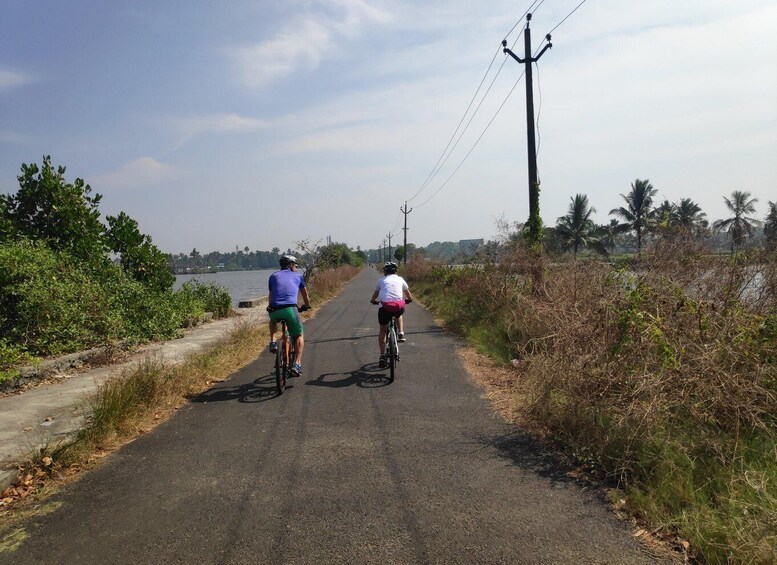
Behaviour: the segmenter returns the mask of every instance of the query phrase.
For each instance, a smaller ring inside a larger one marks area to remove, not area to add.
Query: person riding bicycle
[[[387,361],[384,354],[386,343],[387,326],[392,317],[397,319],[398,325],[398,342],[405,342],[404,325],[404,312],[406,303],[412,302],[412,296],[405,280],[397,274],[398,266],[395,262],[386,262],[383,267],[384,276],[378,280],[370,301],[374,304],[380,303],[381,306],[378,311],[378,319],[380,328],[378,338],[380,355],[379,364],[381,368],[385,368]]]
[[[299,377],[302,372],[301,358],[304,346],[303,331],[303,326],[299,313],[311,308],[308,294],[302,274],[297,271],[298,266],[296,257],[291,255],[283,255],[280,259],[280,270],[271,275],[268,282],[269,292],[269,304],[267,309],[270,317],[269,327],[270,335],[269,352],[276,353],[278,345],[275,337],[278,330],[278,322],[283,320],[287,322],[289,333],[294,342],[295,358],[291,368],[292,376]],[[300,293],[304,301],[303,307],[298,307],[298,299]]]

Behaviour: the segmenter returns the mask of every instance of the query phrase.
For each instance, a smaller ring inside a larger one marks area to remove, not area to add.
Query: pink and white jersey
[[[383,303],[404,301],[404,295],[403,290],[408,289],[408,286],[405,280],[401,277],[395,274],[390,274],[381,278],[377,283],[375,288],[379,293],[378,300]]]

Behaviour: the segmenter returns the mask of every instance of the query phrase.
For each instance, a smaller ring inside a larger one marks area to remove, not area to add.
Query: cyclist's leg
[[[271,320],[269,322],[270,339],[274,341],[275,341],[275,336],[277,332],[277,324],[275,321]]]
[[[379,352],[382,356],[385,350],[386,343],[387,325],[391,317],[391,315],[384,310],[381,306],[378,311],[379,333],[378,339],[379,345]]]
[[[404,340],[404,310],[403,308],[396,317],[397,318],[398,332],[398,336],[400,340]]]
[[[295,357],[294,362],[301,365],[302,354],[304,346],[304,339],[302,334],[291,339],[294,339]]]

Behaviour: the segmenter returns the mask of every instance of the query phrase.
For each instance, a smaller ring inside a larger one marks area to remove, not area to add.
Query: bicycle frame
[[[291,338],[288,331],[286,320],[280,320],[280,338],[276,355],[275,366],[276,388],[278,395],[282,394],[286,387],[286,383],[290,373],[291,366],[293,359],[294,350]]]

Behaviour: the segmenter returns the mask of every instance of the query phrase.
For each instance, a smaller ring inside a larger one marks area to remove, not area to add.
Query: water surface
[[[241,271],[223,271],[214,273],[192,274],[176,275],[175,290],[179,289],[185,282],[195,279],[203,283],[213,283],[225,287],[231,296],[233,307],[237,307],[239,301],[267,296],[267,285],[269,276],[278,269],[267,269],[265,270]]]

